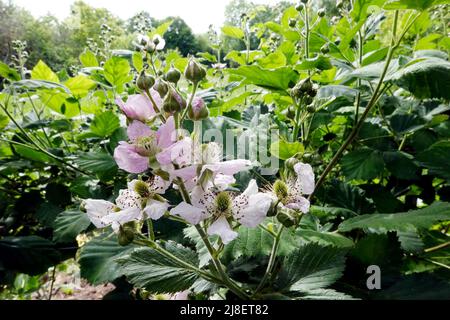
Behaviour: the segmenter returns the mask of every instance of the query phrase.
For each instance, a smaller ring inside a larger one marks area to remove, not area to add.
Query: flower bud
[[[285,161],[285,167],[290,170],[294,170],[294,166],[300,162],[300,160],[297,160],[299,159],[292,157],[294,158],[290,158]]]
[[[209,110],[206,105],[203,99],[197,97],[193,100],[192,104],[189,109],[188,114],[189,118],[194,121],[198,121],[206,119],[209,117]]]
[[[308,2],[308,0],[302,0],[300,1],[304,4],[307,4]]]
[[[145,73],[143,70],[137,80],[137,87],[141,90],[145,91],[149,91],[153,86],[155,84],[155,80],[153,76],[145,74]]]
[[[321,53],[326,54],[328,54],[330,50],[328,43],[324,44],[320,49]]]
[[[165,79],[170,82],[176,85],[178,85],[177,84],[181,77],[181,72],[175,68],[174,67],[172,64],[171,67],[165,76]]]
[[[315,109],[314,105],[309,105],[309,107],[308,105],[306,109],[307,111],[307,112],[312,114],[316,112],[316,107]]]
[[[164,99],[163,104],[163,108],[165,112],[170,113],[178,112],[186,108],[186,102],[182,96],[171,86],[168,86],[168,91]]]
[[[319,9],[317,13],[320,18],[321,16],[321,18],[325,16],[325,10],[326,9],[322,8],[320,9]]]
[[[336,3],[337,10],[338,9],[342,9],[344,4],[343,1],[344,0],[337,0]]]
[[[126,246],[132,243],[134,239],[135,235],[135,228],[134,224],[126,224],[122,226],[120,226],[120,227],[118,235],[118,242],[120,246]]]
[[[271,204],[271,205],[266,215],[268,217],[275,217],[277,215],[278,211],[278,203],[277,201],[273,201]]]
[[[312,89],[313,85],[310,79],[311,78],[306,78],[298,83],[299,88],[302,93],[306,93]]]
[[[308,96],[305,97],[303,101],[305,105],[309,105],[313,103],[314,100],[313,97],[312,97],[308,95]]]
[[[193,59],[190,59],[190,60],[185,70],[185,75],[186,79],[194,83],[195,84],[199,82],[205,78],[206,76],[206,70],[199,64]]]
[[[293,28],[297,25],[297,20],[295,19],[291,19],[293,18],[289,19],[289,25],[292,29]]]
[[[156,51],[156,46],[153,42],[149,42],[145,47],[144,49],[149,53],[152,54]]]
[[[278,221],[284,226],[288,228],[289,228],[298,224],[299,222],[299,215],[294,210],[286,208],[281,208],[278,213],[277,218]]]
[[[161,79],[158,79],[153,87],[154,90],[158,92],[162,99],[163,98],[166,96],[166,95],[168,91],[168,83]]]
[[[296,7],[296,9],[298,12],[302,12],[304,9],[304,5],[303,3],[299,3]]]

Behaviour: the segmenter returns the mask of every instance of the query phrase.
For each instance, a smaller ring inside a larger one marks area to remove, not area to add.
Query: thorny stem
[[[389,67],[395,51],[399,46],[406,33],[412,25],[419,15],[415,15],[413,19],[411,19],[398,39],[396,37],[399,13],[396,9],[394,16],[394,20],[392,32],[392,38],[385,64],[376,88],[363,114],[349,136],[336,153],[320,177],[316,185],[315,190],[317,190],[324,182],[329,173],[330,173],[337,163],[342,155],[357,136],[364,122],[368,116],[371,110],[381,96],[383,89],[383,83],[389,69]],[[313,194],[308,197],[311,199]]]

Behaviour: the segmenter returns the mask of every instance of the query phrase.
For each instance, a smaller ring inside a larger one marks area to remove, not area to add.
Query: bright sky
[[[179,16],[185,20],[195,33],[202,33],[207,31],[210,24],[217,26],[223,25],[224,17],[224,11],[225,7],[231,0],[126,0],[122,1],[114,0],[83,0],[87,3],[95,7],[107,9],[117,16],[123,19],[129,18],[136,13],[144,10],[150,13],[152,17],[159,19],[169,16]],[[12,2],[30,11],[34,16],[38,17],[50,13],[56,16],[60,19],[63,19],[69,15],[70,7],[74,0],[12,0]],[[252,0],[253,3],[262,4],[273,4],[279,2],[279,0]]]

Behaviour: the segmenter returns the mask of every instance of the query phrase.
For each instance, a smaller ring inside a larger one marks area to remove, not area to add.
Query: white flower
[[[270,195],[258,192],[258,187],[255,180],[252,180],[245,191],[241,194],[237,196],[227,191],[223,191],[219,189],[211,183],[204,189],[200,186],[196,186],[191,193],[192,204],[183,202],[169,212],[173,215],[176,215],[181,217],[192,224],[197,224],[206,219],[212,218],[212,223],[207,230],[209,235],[219,235],[225,245],[236,238],[237,234],[230,225],[230,221],[235,221],[247,227],[253,228],[258,226],[264,220],[271,205],[272,199]]]
[[[152,40],[156,47],[156,50],[160,51],[164,49],[166,44],[166,42],[163,37],[159,36],[161,35],[156,34],[153,38]]]

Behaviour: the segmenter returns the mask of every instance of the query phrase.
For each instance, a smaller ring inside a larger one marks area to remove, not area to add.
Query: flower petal
[[[229,175],[233,175],[242,171],[250,170],[253,166],[250,160],[236,159],[238,160],[233,160],[204,165],[203,168],[202,172],[208,169],[214,173],[219,174]]]
[[[157,132],[157,136],[158,146],[162,149],[168,148],[169,147],[174,144],[177,140],[175,128],[175,124],[173,116],[172,116],[167,119],[165,123],[161,125]]]
[[[119,146],[115,149],[114,154],[114,158],[116,162],[120,169],[124,170],[130,173],[134,173],[136,174],[141,173],[147,170],[149,166],[149,158],[139,155],[134,146],[129,144],[125,142],[120,142]]]
[[[119,226],[125,224],[129,222],[142,220],[143,216],[141,210],[138,208],[128,208],[128,209],[117,212],[113,212],[106,216],[102,218],[102,222],[107,225],[112,225],[113,228],[115,232],[118,232]]]
[[[192,161],[192,140],[187,137],[183,139],[172,145],[156,155],[157,161],[162,165],[176,164],[180,166],[190,165]]]
[[[296,184],[300,190],[301,193],[304,194],[309,195],[313,193],[315,188],[315,180],[314,173],[312,167],[308,164],[299,163],[294,166],[294,169],[297,174],[297,179]]]
[[[237,217],[234,217],[243,225],[250,228],[254,228],[258,226],[265,219],[270,208],[272,203],[272,199],[269,194],[262,193],[258,193],[250,196],[248,202],[248,206],[243,209]]]
[[[236,182],[236,179],[232,176],[228,175],[218,174],[214,179],[214,185],[219,191],[223,191]]]
[[[213,224],[211,224],[207,231],[209,235],[217,235],[221,238],[223,243],[227,244],[235,239],[238,235],[238,233],[232,230],[226,218],[222,216],[217,219]]]
[[[135,120],[145,121],[150,119],[157,114],[156,113],[149,98],[142,94],[134,95],[129,96],[127,102],[123,104],[123,101],[117,100],[119,106],[128,118]]]
[[[113,203],[103,200],[87,199],[89,200],[85,200],[85,206],[86,212],[91,222],[98,228],[102,228],[106,226],[101,219],[113,211],[115,206]]]
[[[136,208],[141,209],[142,204],[142,200],[141,196],[134,191],[128,189],[124,189],[119,191],[119,196],[117,197],[115,202],[120,209]]]
[[[161,202],[156,200],[150,199],[149,199],[146,206],[143,210],[146,215],[150,218],[154,220],[158,220],[159,219],[168,211],[169,205],[167,202]]]
[[[181,202],[177,207],[173,208],[170,212],[171,215],[175,215],[180,217],[185,220],[194,225],[196,225],[206,218],[206,213],[201,209],[193,206],[185,202]]]
[[[136,120],[135,120],[128,126],[127,130],[128,138],[132,141],[136,141],[138,138],[150,136],[153,132],[148,126],[140,121]]]
[[[290,209],[299,210],[305,214],[309,212],[310,208],[310,204],[309,200],[301,196],[299,196],[293,201],[285,205],[286,207]]]

